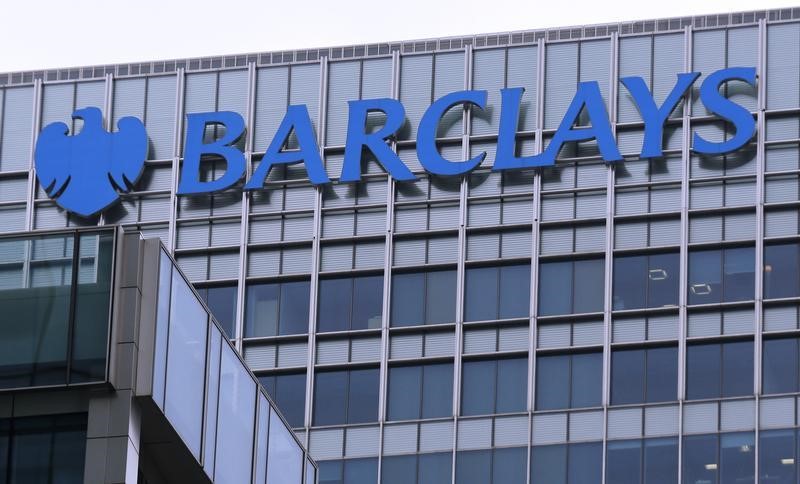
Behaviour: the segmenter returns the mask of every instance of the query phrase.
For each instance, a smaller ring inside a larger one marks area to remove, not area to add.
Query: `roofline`
[[[99,80],[110,74],[116,77],[123,77],[171,73],[183,68],[187,72],[240,68],[244,68],[251,63],[261,66],[314,62],[325,56],[331,59],[360,59],[390,55],[395,51],[405,54],[461,50],[466,45],[477,47],[528,45],[535,44],[541,40],[552,41],[600,38],[616,33],[622,35],[674,32],[682,31],[686,28],[701,29],[720,27],[754,25],[763,19],[772,22],[800,19],[800,6],[780,9],[768,9],[727,13],[616,22],[578,26],[560,27],[458,36],[304,49],[152,61],[10,72],[0,74],[0,86],[9,86],[31,84],[38,78],[44,81]]]

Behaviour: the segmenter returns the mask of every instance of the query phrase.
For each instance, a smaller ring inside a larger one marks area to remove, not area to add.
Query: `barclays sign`
[[[142,173],[147,149],[147,136],[141,121],[129,116],[118,121],[118,133],[108,133],[102,127],[102,116],[98,108],[86,108],[74,112],[72,117],[84,119],[84,127],[80,134],[70,137],[65,123],[53,123],[43,129],[36,144],[35,165],[41,185],[58,204],[67,210],[86,216],[100,212],[119,197],[119,191],[129,191]],[[546,149],[536,156],[515,155],[516,135],[523,88],[502,88],[496,155],[492,171],[552,166],[564,143],[596,140],[602,158],[610,163],[622,160],[598,82],[580,82],[572,101]],[[183,163],[177,193],[181,195],[209,193],[227,189],[242,179],[246,172],[246,156],[234,145],[246,132],[245,120],[237,112],[188,113]],[[382,98],[350,101],[344,158],[340,182],[360,181],[362,153],[367,149],[388,174],[398,180],[414,180],[415,176],[387,143],[406,122],[404,105],[396,99]],[[311,183],[316,185],[330,183],[307,107],[303,105],[290,105],[257,169],[245,183],[244,190],[261,190],[269,173],[274,166],[303,163]],[[735,151],[749,142],[755,133],[757,123],[747,109],[725,97],[719,90],[729,81],[741,81],[755,87],[757,70],[751,67],[731,67],[708,74],[699,89],[699,98],[709,111],[732,125],[734,134],[724,142],[709,141],[694,132],[691,149],[696,153],[714,155]],[[428,173],[445,176],[463,175],[478,167],[486,156],[485,152],[466,160],[448,160],[441,155],[436,144],[436,132],[443,115],[456,106],[463,105],[482,110],[487,108],[488,91],[466,90],[448,94],[434,101],[424,114],[417,129],[416,148],[419,161]],[[661,104],[657,103],[644,80],[638,76],[620,79],[637,106],[644,123],[644,134],[640,158],[662,157],[664,124],[701,74],[693,72],[679,74],[672,90]],[[226,162],[226,172],[216,180],[202,181],[200,174],[201,159],[205,156],[222,157]],[[212,125],[225,126],[224,136],[209,143],[204,142],[206,128]],[[369,113],[383,113],[385,121],[377,131],[368,132],[366,128]],[[298,149],[284,150],[291,133],[296,137]],[[588,126],[575,127],[582,111],[588,116]]]

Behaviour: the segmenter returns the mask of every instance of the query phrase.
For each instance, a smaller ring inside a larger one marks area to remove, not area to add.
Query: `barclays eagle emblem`
[[[68,211],[87,217],[100,212],[119,198],[119,191],[126,192],[135,184],[143,170],[148,147],[148,139],[143,123],[135,117],[124,117],[118,121],[118,131],[112,133],[105,130],[101,111],[94,106],[74,111],[72,119],[83,119],[83,127],[77,135],[69,136],[69,127],[61,122],[55,122],[46,126],[39,135],[35,151],[35,168],[41,186],[56,203]]]

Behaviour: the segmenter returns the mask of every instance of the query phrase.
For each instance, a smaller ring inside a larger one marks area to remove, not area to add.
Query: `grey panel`
[[[545,80],[545,87],[544,128],[557,128],[567,109],[576,90],[577,85],[578,47],[578,43],[556,43],[546,45]]]
[[[608,439],[619,438],[637,438],[641,437],[643,430],[643,413],[641,408],[629,408],[631,409],[609,410],[608,417]]]
[[[795,201],[800,197],[800,186],[796,176],[780,176],[768,178],[765,182],[765,188],[766,194],[765,201],[768,203]]]
[[[428,241],[428,263],[436,263],[455,262],[458,255],[457,244],[457,237],[442,237],[430,238]]]
[[[259,69],[257,73],[254,128],[254,151],[265,151],[273,137],[279,125],[289,103],[288,91],[289,77],[289,67],[270,67]]]
[[[328,212],[323,215],[322,222],[322,231],[323,237],[336,237],[351,236],[354,234],[355,222],[355,212],[338,212],[334,213]]]
[[[565,220],[574,217],[574,197],[571,195],[561,195],[557,196],[553,196],[543,197],[541,203],[541,217],[543,221]]]
[[[574,412],[569,414],[569,442],[577,441],[600,440],[603,436],[603,411],[590,411],[588,412]]]
[[[420,429],[419,452],[431,452],[451,450],[453,446],[453,434],[454,428],[453,421],[446,421],[442,422],[420,423]]]
[[[315,131],[319,129],[318,118],[320,82],[320,66],[317,64],[307,64],[303,65],[293,65],[290,69],[289,100],[289,104],[293,105],[302,104],[306,104]]]
[[[734,240],[751,239],[755,238],[756,224],[756,218],[755,213],[738,213],[736,214],[729,214],[724,217],[724,230],[725,240]]]
[[[650,437],[659,436],[674,435],[678,433],[679,425],[679,407],[675,405],[673,406],[668,406],[650,407],[645,409],[645,436]]]
[[[309,451],[312,457],[317,460],[332,459],[337,459],[342,457],[343,453],[344,433],[344,429],[318,429],[311,431],[309,438]]]
[[[576,207],[576,218],[600,218],[605,217],[607,198],[605,193],[588,193],[584,194],[578,194],[575,199]]]
[[[228,253],[214,253],[209,255],[209,279],[234,279],[238,277],[240,256],[238,252],[232,252]]]
[[[322,271],[332,271],[353,269],[353,247],[348,244],[339,244],[337,245],[323,246],[321,250],[321,263],[320,267]]]
[[[727,66],[757,66],[759,61],[759,48],[758,27],[745,27],[743,28],[732,28],[728,30],[727,61]],[[728,82],[727,89],[728,98],[751,111],[757,110],[756,89],[741,81]]]
[[[543,255],[547,255],[563,253],[568,253],[573,251],[573,245],[574,229],[571,227],[561,227],[557,228],[542,228],[540,235],[540,250]]]
[[[364,243],[355,244],[355,269],[376,268],[382,267],[384,263],[385,249],[384,243],[382,242]]]
[[[533,445],[543,445],[567,442],[567,413],[558,413],[556,414],[542,414],[533,416],[532,441]]]
[[[721,403],[721,418],[720,427],[722,431],[736,431],[751,430],[755,428],[755,400],[742,400],[740,401],[727,401]]]
[[[528,416],[517,416],[515,417],[496,417],[494,431],[494,445],[499,447],[508,446],[525,446],[528,442]]]
[[[648,85],[651,85],[652,45],[652,36],[638,36],[619,39],[619,77],[636,76],[642,77]],[[638,109],[629,92],[620,83],[618,87],[619,94],[618,113],[619,122],[628,122],[640,120]]]
[[[646,320],[638,318],[634,318],[632,319],[617,319],[613,321],[612,328],[612,339],[614,343],[644,341],[646,333]]]
[[[270,276],[277,275],[280,270],[280,250],[265,250],[261,251],[251,251],[248,255],[248,276]]]
[[[201,281],[207,279],[208,261],[206,255],[194,255],[190,256],[179,257],[177,261],[180,268],[191,281]]]
[[[518,231],[506,232],[501,234],[501,254],[502,258],[530,257],[532,245],[532,233],[527,230],[523,231]]]
[[[725,206],[732,206],[751,205],[755,203],[755,181],[749,181],[745,181],[725,184]]]
[[[424,342],[424,356],[428,357],[437,356],[452,356],[454,353],[454,333],[429,333],[425,335]]]
[[[671,220],[655,220],[650,223],[650,246],[659,246],[676,245],[680,243],[680,219],[673,219]]]
[[[767,147],[765,154],[765,171],[770,172],[780,171],[797,170],[800,162],[800,154],[797,146],[782,147],[780,146],[775,147]],[[792,128],[794,132],[785,137],[795,139],[800,137],[800,122],[794,118],[778,118],[771,121],[785,121],[781,124],[791,124]],[[786,119],[790,123],[785,123]]]
[[[754,315],[752,309],[744,309],[742,310],[728,310],[723,313],[723,334],[742,334],[753,333],[754,329]]]
[[[307,342],[302,342],[300,343],[284,343],[279,345],[278,350],[277,362],[279,367],[286,367],[307,366]]]
[[[648,222],[635,222],[633,223],[621,223],[614,226],[615,231],[614,242],[616,248],[620,249],[646,247],[648,244]]]
[[[218,87],[218,110],[233,111],[245,117],[248,110],[248,70],[228,70],[219,72]]]
[[[177,81],[176,76],[148,77],[147,86],[145,125],[151,144],[149,159],[172,159],[174,150],[175,112]]]
[[[600,251],[604,250],[606,241],[605,235],[606,235],[604,224],[597,226],[578,226],[575,230],[575,252],[581,252]]]
[[[362,427],[346,429],[346,438],[345,457],[369,457],[378,455],[379,445],[379,427],[375,426],[369,427]]]
[[[723,185],[719,184],[693,184],[690,191],[690,208],[694,209],[703,208],[714,208],[722,206],[723,198]]]
[[[355,61],[333,62],[329,64],[328,83],[327,131],[326,140],[326,145],[344,145],[346,135],[348,115],[348,101],[359,99],[360,89],[361,62]]]
[[[384,427],[383,451],[385,455],[399,454],[416,452],[417,446],[417,437],[418,431],[417,424],[407,424],[405,425],[388,425]]]
[[[528,345],[530,332],[528,326],[521,326],[517,327],[501,327],[499,331],[498,351],[524,351],[528,349]]]
[[[270,369],[276,367],[276,361],[277,349],[275,345],[267,344],[269,345],[246,345],[244,351],[244,359],[249,368],[254,370],[265,369]]]
[[[763,429],[772,429],[792,427],[795,425],[795,398],[777,398],[773,399],[764,399],[760,401],[759,423],[759,427]]]
[[[767,109],[793,108],[800,106],[800,92],[797,88],[800,83],[800,24],[794,23],[770,25],[767,28]]]
[[[576,184],[578,188],[602,187],[606,186],[608,167],[605,163],[595,163],[581,163],[577,165],[577,171]]]
[[[379,210],[363,211],[358,211],[356,217],[356,235],[377,235],[383,233],[386,229],[386,212],[384,208]]]
[[[408,132],[401,138],[408,139],[416,137],[416,129],[423,114],[432,101],[431,96],[433,89],[433,57],[428,54],[423,56],[410,56],[401,58],[400,83],[400,99],[405,108],[408,121],[406,125]]]
[[[771,307],[765,307],[763,311],[763,331],[780,331],[797,329],[798,325],[798,312],[796,306],[775,306]]]
[[[75,108],[74,102],[75,84],[73,83],[46,85],[43,87],[41,115],[42,127],[57,121],[65,123],[72,131],[72,113]],[[5,121],[13,123],[17,120],[8,120]],[[102,107],[101,103],[98,107]]]
[[[297,248],[287,248],[282,251],[282,261],[281,272],[285,274],[307,273],[311,272],[311,247],[299,247]]]
[[[616,192],[615,211],[616,215],[630,215],[642,213],[646,213],[648,205],[649,193],[647,190],[620,190]]]
[[[12,206],[10,207],[4,207],[0,208],[0,232],[10,232],[21,231],[24,229],[25,221],[25,206]]]
[[[415,265],[424,264],[426,261],[426,241],[423,239],[409,239],[405,240],[397,240],[394,245],[394,265]]]
[[[457,228],[459,223],[459,206],[457,205],[436,205],[430,207],[430,214],[429,229],[432,230],[453,228]]]
[[[723,216],[704,216],[702,217],[691,217],[689,225],[689,239],[691,243],[702,242],[708,242],[721,241],[723,238]]]
[[[478,90],[488,90],[487,110],[472,109],[472,134],[491,134],[496,133],[499,125],[500,90],[505,87],[506,49],[493,49],[491,50],[479,50],[474,53],[473,66],[473,83],[472,88]]]
[[[538,125],[537,118],[537,87],[536,83],[538,63],[538,52],[535,45],[508,49],[507,62],[506,87],[525,87],[525,92],[521,100],[520,111],[520,119],[517,129],[529,131],[534,130]]]
[[[462,420],[458,422],[457,450],[468,450],[488,448],[492,447],[492,418],[485,419],[474,419]]]
[[[8,178],[0,179],[0,202],[6,202],[23,201],[27,199],[28,183],[28,177],[18,177],[16,178]]]
[[[437,99],[447,94],[464,89],[465,56],[462,52],[436,54],[434,58],[434,71],[433,100]],[[450,110],[443,116],[437,132],[437,137],[443,137],[460,136],[463,132],[463,107],[457,106]]]
[[[540,325],[538,328],[538,348],[548,348],[567,347],[571,345],[571,323],[561,323],[559,324],[554,324]]]
[[[488,353],[496,351],[497,343],[497,331],[494,327],[489,329],[468,329],[464,331],[463,354],[484,353]]]
[[[721,334],[721,313],[717,312],[700,312],[688,314],[688,336],[690,337],[713,336]]]
[[[380,360],[381,354],[381,342],[380,338],[363,338],[352,340],[351,347],[351,361],[357,363],[357,362],[376,361]]]
[[[5,88],[2,130],[2,144],[0,144],[0,171],[27,170],[30,165],[30,155],[32,139],[33,87]]]
[[[422,357],[423,354],[422,349],[423,337],[419,334],[415,334],[411,335],[395,335],[390,338],[390,358],[394,359],[417,358]]]
[[[500,224],[501,205],[499,200],[493,200],[489,201],[482,201],[470,203],[468,209],[468,224],[471,226],[487,226]]]
[[[718,431],[718,404],[715,402],[711,403],[686,404],[684,407],[683,429],[684,433],[709,433]]]
[[[710,73],[726,67],[726,30],[720,29],[697,32],[692,36],[693,42],[693,69],[705,74],[698,79],[697,83],[698,87],[702,81]],[[695,95],[692,111],[693,116],[698,116],[710,114],[703,104]]]
[[[662,316],[650,316],[647,322],[648,340],[662,340],[677,339],[679,331],[679,323],[677,315],[664,315]]]
[[[798,212],[795,210],[787,210],[783,211],[769,211],[765,213],[765,237],[771,237],[785,235],[793,235],[798,233]]]
[[[322,364],[345,363],[349,361],[349,346],[350,342],[346,339],[341,340],[325,341],[318,342],[317,347],[316,359],[318,364]]]
[[[573,345],[580,346],[599,345],[603,343],[604,330],[603,321],[591,321],[589,322],[581,322],[573,324]]]

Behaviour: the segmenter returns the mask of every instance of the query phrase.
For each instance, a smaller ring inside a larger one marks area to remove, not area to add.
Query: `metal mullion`
[[[174,142],[173,147],[172,172],[172,188],[170,192],[170,211],[168,223],[168,248],[173,254],[177,245],[177,230],[176,223],[178,207],[178,200],[177,191],[180,174],[181,162],[181,143],[183,127],[183,115],[184,107],[185,69],[181,68],[176,70],[176,85],[175,120],[173,138]]]
[[[35,79],[33,86],[33,99],[32,108],[33,112],[32,121],[32,132],[29,149],[28,190],[27,197],[25,221],[25,230],[28,231],[34,230],[35,201],[37,184],[35,164],[33,160],[36,143],[38,136],[39,127],[41,123],[41,116],[43,88],[41,79]],[[6,96],[3,96],[4,109],[5,111]]]
[[[72,365],[72,359],[74,348],[73,342],[75,331],[77,304],[77,290],[79,282],[80,256],[80,234],[72,232],[72,260],[71,264],[72,268],[70,276],[70,292],[68,316],[67,331],[67,346],[65,383],[68,387],[70,383],[70,377]],[[34,368],[36,367],[36,363],[34,363]]]
[[[105,130],[109,132],[113,130],[112,114],[113,104],[113,75],[109,73],[105,75],[104,86],[104,98],[103,113],[106,113],[102,120]],[[106,214],[104,210],[100,215],[97,224],[101,226],[106,225]],[[141,203],[137,203],[137,221],[141,219]],[[78,84],[76,81],[75,87],[73,107],[75,102],[77,99],[77,88]],[[73,121],[73,134],[74,132],[74,119]]]

